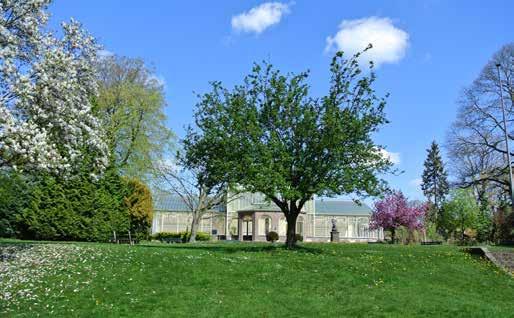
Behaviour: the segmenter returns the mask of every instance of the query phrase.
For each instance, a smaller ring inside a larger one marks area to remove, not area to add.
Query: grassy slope
[[[476,260],[454,247],[446,246],[407,246],[306,244],[302,250],[291,252],[265,244],[228,244],[132,246],[97,244],[79,244],[83,255],[74,259],[61,270],[40,281],[41,289],[48,288],[46,294],[41,291],[37,305],[22,303],[8,315],[32,317],[36,313],[46,316],[116,317],[120,316],[143,317],[296,317],[300,316],[367,317],[429,316],[438,317],[512,317],[514,313],[514,280],[483,261]],[[58,296],[58,289],[64,292]]]

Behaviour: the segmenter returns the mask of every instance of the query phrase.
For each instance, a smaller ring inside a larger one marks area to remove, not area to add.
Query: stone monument
[[[339,233],[337,229],[336,224],[337,223],[336,219],[333,219],[331,220],[332,224],[332,228],[330,237],[330,241],[333,242],[339,242]]]

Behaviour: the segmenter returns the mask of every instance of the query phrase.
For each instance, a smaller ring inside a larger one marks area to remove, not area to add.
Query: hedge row
[[[168,241],[172,239],[181,239],[183,243],[184,242],[188,242],[192,232],[188,232],[185,231],[181,232],[160,232],[153,235],[152,237],[157,240],[164,241]],[[199,241],[208,241],[211,239],[211,235],[205,232],[197,232],[196,236],[196,240]]]
[[[121,177],[115,169],[110,169],[98,180],[92,180],[87,171],[70,178],[61,179],[48,175],[27,175],[0,173],[0,236],[27,239],[51,240],[98,241],[107,241],[111,238],[113,231],[120,233],[132,232],[139,240],[148,238],[151,223],[152,201],[150,192],[146,186],[137,180]]]

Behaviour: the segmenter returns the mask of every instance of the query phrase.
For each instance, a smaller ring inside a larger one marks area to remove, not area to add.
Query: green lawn
[[[289,251],[266,244],[251,244],[145,245],[135,246],[79,243],[67,244],[39,244],[25,245],[3,241],[0,245],[5,250],[17,246],[17,257],[0,263],[0,316],[15,317],[120,317],[329,317],[514,317],[514,279],[481,260],[476,259],[452,246],[400,246],[353,244],[305,244],[297,251]]]

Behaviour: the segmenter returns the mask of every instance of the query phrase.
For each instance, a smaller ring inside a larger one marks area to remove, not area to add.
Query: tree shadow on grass
[[[233,254],[234,253],[267,253],[282,252],[314,254],[323,254],[325,251],[319,248],[300,245],[294,249],[290,250],[283,245],[261,244],[233,242],[235,243],[224,242],[222,243],[180,243],[156,245],[139,245],[139,247],[148,248],[156,248],[184,250],[201,250]]]
[[[2,243],[4,242],[0,243],[0,262],[2,262],[10,260],[16,258],[17,254],[18,253],[26,249],[29,249],[33,247],[33,244],[28,244],[26,243],[22,244]]]

